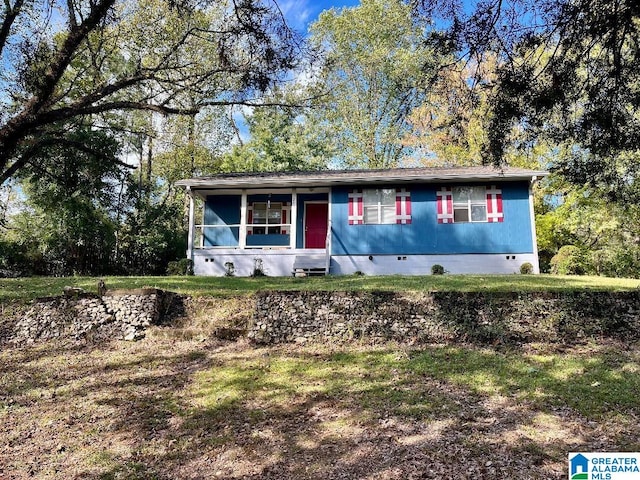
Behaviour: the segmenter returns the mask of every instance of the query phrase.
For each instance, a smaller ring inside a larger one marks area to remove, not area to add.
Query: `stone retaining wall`
[[[640,341],[640,291],[621,292],[501,293],[428,292],[422,293],[362,292],[278,292],[257,292],[253,309],[253,318],[248,327],[248,336],[254,342],[264,344],[315,340],[341,342],[360,339],[373,342],[392,340],[404,342],[473,342],[485,344],[517,344],[527,342],[551,342],[574,343],[590,338],[608,337],[633,342]],[[38,299],[18,319],[7,332],[14,343],[26,343],[55,338],[106,340],[117,339],[135,340],[143,337],[146,328],[151,325],[169,322],[177,304],[184,306],[184,297],[152,288],[132,291],[110,291],[101,297],[85,293]],[[244,327],[233,324],[234,332],[244,332]]]
[[[572,343],[589,338],[608,337],[637,342],[640,338],[640,292],[582,292],[483,293],[445,292],[420,293],[360,292],[262,292],[257,294],[254,318],[248,336],[257,343],[305,342],[311,339],[342,341],[361,338],[370,341],[396,340],[406,342],[428,342],[457,341],[487,343],[559,342]]]
[[[18,343],[31,343],[35,341],[56,338],[72,338],[113,339],[136,340],[142,338],[147,327],[160,321],[161,317],[161,308],[166,294],[162,290],[147,288],[149,289],[107,291],[102,297],[86,293],[80,293],[56,297],[41,298],[34,301],[31,307],[16,324],[12,341]]]

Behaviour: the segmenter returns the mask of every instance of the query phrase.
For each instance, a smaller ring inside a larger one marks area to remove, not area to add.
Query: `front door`
[[[328,224],[328,203],[315,203],[305,202],[305,239],[304,248],[325,248]]]

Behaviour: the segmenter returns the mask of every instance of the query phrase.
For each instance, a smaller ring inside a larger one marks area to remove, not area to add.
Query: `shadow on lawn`
[[[89,350],[58,346],[18,350],[0,358],[0,371],[8,396],[24,400],[25,416],[32,422],[58,418],[38,433],[18,432],[6,441],[17,455],[29,452],[36,478],[54,470],[68,478],[103,480],[128,479],[361,479],[462,478],[565,478],[567,451],[639,449],[637,419],[640,409],[637,348],[622,353],[618,346],[565,354],[535,355],[471,347],[429,346],[421,349],[306,347],[254,348],[242,343],[163,342],[117,345]],[[64,450],[51,451],[51,445],[69,441]],[[78,467],[67,471],[75,457]],[[602,419],[613,423],[609,431]],[[12,451],[0,449],[0,457]],[[27,400],[35,400],[33,410]]]
[[[234,351],[235,345],[202,355],[168,355],[143,361],[162,364],[170,373],[145,375],[95,386],[109,393],[102,404],[116,410],[118,418],[110,425],[113,432],[135,440],[131,457],[112,454],[110,468],[99,473],[84,472],[76,478],[102,479],[239,478],[245,479],[434,478],[461,476],[521,478],[524,471],[531,478],[563,478],[567,452],[580,449],[635,447],[624,443],[639,432],[623,432],[603,445],[597,436],[598,426],[587,427],[571,408],[587,411],[595,419],[616,408],[620,415],[638,415],[637,380],[613,366],[606,354],[578,359],[566,369],[577,374],[561,379],[559,366],[488,351],[448,347],[432,347],[414,351],[380,350],[362,353],[250,349]],[[592,386],[590,374],[609,383],[599,390]],[[555,432],[549,418],[561,424]],[[538,428],[542,431],[536,436],[529,431]],[[122,365],[123,375],[131,365]]]

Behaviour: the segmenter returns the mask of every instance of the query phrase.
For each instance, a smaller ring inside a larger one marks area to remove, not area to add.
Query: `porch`
[[[293,189],[189,190],[189,231],[187,256],[193,260],[195,275],[228,275],[247,276],[262,272],[271,276],[287,276],[297,272],[324,274],[329,273],[331,240],[329,189],[307,188]],[[202,206],[196,211],[197,199],[202,200]]]

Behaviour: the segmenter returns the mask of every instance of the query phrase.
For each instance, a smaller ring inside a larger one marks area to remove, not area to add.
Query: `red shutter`
[[[253,234],[253,225],[252,227],[253,221],[253,204],[250,204],[247,208],[247,235],[249,235]]]
[[[438,223],[454,223],[453,204],[453,198],[452,191],[451,187],[441,187],[441,189],[436,192],[437,200],[437,219]]]
[[[487,205],[487,222],[503,222],[504,218],[502,197],[501,190],[495,187],[497,186],[493,185],[486,191]]]
[[[348,194],[348,219],[349,225],[355,225],[364,224],[363,209],[363,194],[361,190],[355,189]]]
[[[404,188],[396,189],[396,224],[411,224],[411,200],[410,193]]]

